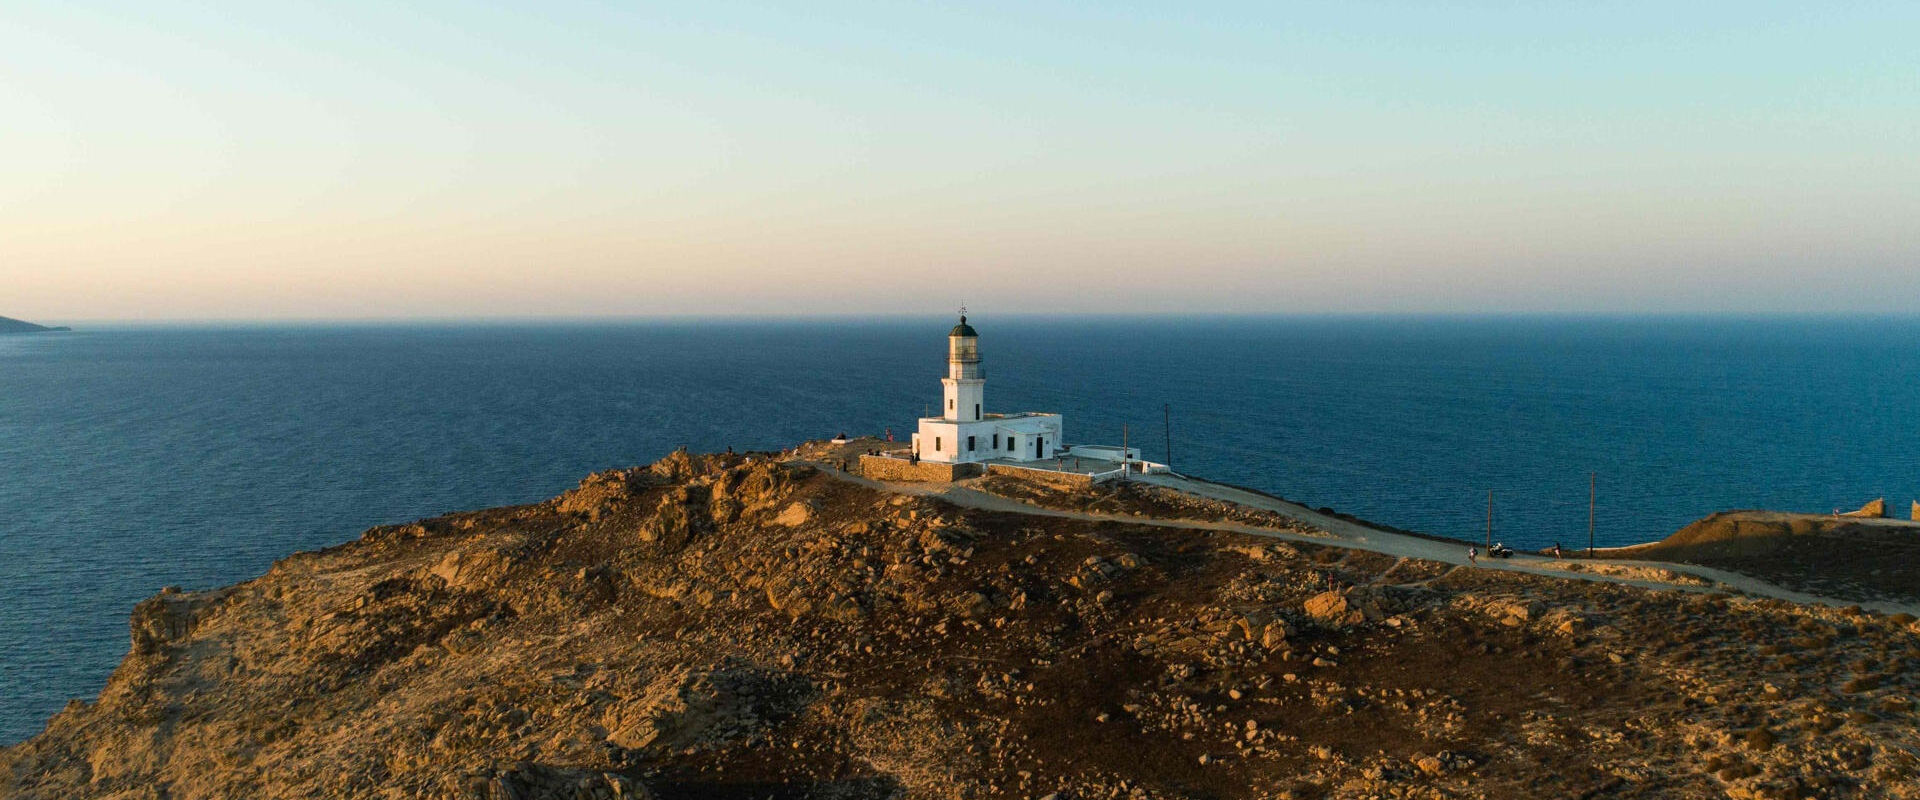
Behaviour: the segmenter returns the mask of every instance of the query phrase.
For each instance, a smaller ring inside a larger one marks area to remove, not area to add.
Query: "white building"
[[[943,380],[942,416],[921,418],[912,441],[913,451],[924,461],[954,463],[994,460],[1029,461],[1054,458],[1060,446],[1064,420],[1060,414],[1037,413],[993,414],[984,412],[984,376],[982,372],[976,332],[963,315],[949,334],[948,374]]]

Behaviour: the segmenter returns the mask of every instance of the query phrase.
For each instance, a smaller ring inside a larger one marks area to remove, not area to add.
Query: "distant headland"
[[[71,331],[71,328],[62,326],[58,327],[43,326],[7,317],[0,317],[0,335],[24,333],[59,332]]]

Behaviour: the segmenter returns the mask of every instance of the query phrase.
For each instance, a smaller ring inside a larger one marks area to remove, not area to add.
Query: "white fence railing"
[[[1121,479],[1130,474],[1137,475],[1163,473],[1168,473],[1172,471],[1167,465],[1154,462],[1140,461],[1133,461],[1115,465],[1112,469],[1091,472],[1062,468],[1046,465],[1042,462],[1016,465],[1010,464],[991,464],[990,468],[1009,470],[1026,470],[1057,475],[1084,476],[1096,483],[1114,479]]]

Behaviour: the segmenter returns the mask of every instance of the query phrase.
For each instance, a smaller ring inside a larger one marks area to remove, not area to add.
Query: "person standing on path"
[[[1468,550],[1468,557],[1470,565],[1473,565],[1477,566],[1477,559],[1478,551],[1476,546],[1470,546]]]

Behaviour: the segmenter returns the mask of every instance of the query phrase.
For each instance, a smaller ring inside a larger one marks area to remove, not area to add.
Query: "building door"
[[[1035,458],[1044,457],[1044,438],[1036,435],[1035,442]]]

